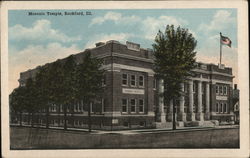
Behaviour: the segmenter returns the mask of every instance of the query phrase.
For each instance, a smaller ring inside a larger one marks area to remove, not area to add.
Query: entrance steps
[[[172,128],[172,122],[166,122],[162,123],[160,122],[156,122],[156,127],[157,129],[166,128]]]
[[[218,125],[218,121],[214,120],[210,120],[208,121],[194,121],[184,122],[184,126],[187,127],[213,127]]]

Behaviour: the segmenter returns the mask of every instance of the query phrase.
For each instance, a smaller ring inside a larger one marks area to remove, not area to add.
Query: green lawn
[[[69,131],[46,129],[39,129],[23,127],[11,127],[10,137],[11,149],[77,149],[88,149],[98,148],[102,149],[109,148],[113,149],[114,148],[239,148],[239,128],[223,129],[194,130],[186,131],[167,132],[155,133],[145,133],[125,135],[121,134],[99,134],[75,131]]]

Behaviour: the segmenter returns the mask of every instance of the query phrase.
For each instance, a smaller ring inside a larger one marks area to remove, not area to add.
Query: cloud
[[[89,27],[93,25],[100,25],[107,21],[111,21],[115,23],[117,25],[121,24],[124,25],[131,25],[137,27],[138,27],[137,37],[141,36],[141,38],[152,40],[154,39],[159,29],[164,30],[167,24],[178,26],[187,25],[188,23],[187,21],[181,18],[179,18],[171,16],[164,16],[164,15],[157,17],[153,17],[149,16],[144,19],[138,16],[133,15],[131,16],[125,16],[120,13],[114,12],[109,12],[104,15],[105,16],[100,16],[92,19],[91,23],[90,23]],[[194,36],[196,35],[193,30],[192,32]]]
[[[34,41],[32,40],[41,41],[45,41],[49,40],[63,42],[70,42],[77,41],[81,39],[80,37],[70,37],[66,35],[58,30],[51,27],[51,23],[50,21],[45,19],[40,19],[42,20],[38,20],[33,23],[32,27],[25,27],[19,24],[9,28],[9,39],[12,40],[23,40]]]
[[[126,24],[128,25],[133,23],[138,22],[140,21],[140,17],[134,15],[130,16],[124,16],[120,13],[114,12],[108,12],[103,16],[101,16],[93,18],[89,25],[89,26],[96,25],[100,25],[107,21],[112,21],[116,24]]]
[[[224,10],[221,10],[217,11],[213,17],[213,18],[209,24],[205,24],[205,23],[200,24],[199,29],[201,31],[206,31],[204,32],[213,31],[220,31],[227,28],[231,27],[236,24],[236,18],[235,18],[231,16],[231,12]]]
[[[142,25],[142,29],[145,34],[145,38],[151,40],[153,40],[154,39],[156,35],[159,30],[165,30],[166,25],[172,25],[172,23],[175,27],[185,25],[189,24],[188,23],[187,21],[181,18],[178,18],[170,16],[161,16],[157,18],[153,17],[147,17],[144,21],[143,19]]]
[[[43,65],[47,63],[52,62],[60,58],[64,58],[72,54],[80,52],[80,50],[76,45],[72,45],[68,47],[63,46],[59,43],[51,43],[45,46],[43,45],[30,45],[28,46],[24,49],[17,52],[12,52],[8,54],[16,54],[14,55],[10,55],[9,58],[9,92],[10,92],[15,88],[18,86],[18,81],[20,73],[29,69],[33,69],[39,65]],[[16,51],[13,47],[10,51]]]
[[[128,38],[135,36],[133,34],[125,33],[112,33],[110,34],[102,34],[94,35],[92,39],[89,40],[86,44],[84,48],[86,49],[87,48],[95,47],[95,43],[100,42],[106,42],[110,40],[115,40],[120,42],[124,42],[128,40]]]

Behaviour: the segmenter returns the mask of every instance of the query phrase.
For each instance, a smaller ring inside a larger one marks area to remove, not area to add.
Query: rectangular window
[[[90,111],[92,114],[93,110],[93,103],[91,101],[90,106]]]
[[[122,85],[128,85],[128,75],[126,74],[122,74]]]
[[[227,103],[224,103],[224,113],[227,113]]]
[[[74,112],[78,111],[77,110],[77,105],[75,103],[74,108]]]
[[[194,81],[193,86],[193,91],[195,94],[196,90],[196,85]]]
[[[80,102],[81,108],[82,113],[84,110],[83,100],[81,100]]]
[[[63,112],[63,109],[61,104],[60,107],[60,112]]]
[[[188,91],[188,84],[186,83],[184,83],[184,92],[187,93]]]
[[[139,76],[139,85],[140,87],[144,87],[144,76]]]
[[[81,103],[77,102],[77,111],[80,112],[81,111],[80,108],[80,104]]]
[[[135,75],[131,75],[130,80],[130,85],[132,86],[136,86],[136,79]]]
[[[226,95],[227,95],[227,86],[224,86],[223,89],[223,94]]]
[[[221,96],[223,93],[223,86],[219,86],[219,91]]]
[[[102,97],[101,104],[101,113],[105,112],[104,111],[104,103],[105,103],[103,98]]]
[[[56,105],[54,104],[52,104],[52,112],[56,112]]]
[[[127,109],[128,103],[127,99],[122,99],[122,111],[123,113],[127,113],[128,112]]]
[[[106,84],[106,75],[103,75],[102,81],[102,85],[105,86]]]
[[[218,96],[219,92],[219,86],[216,85],[216,93]]]
[[[131,113],[135,113],[136,111],[136,100],[135,99],[131,99],[130,101],[131,109]]]
[[[216,103],[216,112],[219,112],[219,103]]]
[[[144,100],[143,99],[139,99],[139,112],[142,113],[144,112]]]
[[[220,113],[223,113],[223,104],[221,102],[220,107]]]
[[[153,84],[153,88],[156,89],[156,85],[157,83],[155,78],[154,77]]]

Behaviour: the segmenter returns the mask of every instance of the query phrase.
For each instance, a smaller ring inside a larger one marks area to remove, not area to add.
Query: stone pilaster
[[[206,120],[210,120],[210,85],[208,81],[206,84],[206,109],[205,118]]]
[[[196,119],[200,121],[204,121],[204,114],[202,112],[202,82],[200,81],[198,81],[198,107],[196,115]]]
[[[189,88],[188,87],[189,91],[188,93],[189,97],[189,108],[188,115],[187,119],[190,121],[195,121],[195,114],[193,112],[194,96],[193,98],[193,80],[191,80],[188,82]]]
[[[169,110],[167,114],[167,121],[172,122],[173,118],[173,100],[170,100],[169,105]]]
[[[159,104],[160,120],[161,123],[165,123],[166,121],[166,115],[164,109],[164,95],[163,97],[164,89],[164,83],[163,79],[160,79],[158,83],[158,93],[159,97],[158,95],[159,99],[158,97],[159,101],[158,99]]]
[[[185,99],[183,95],[181,95],[179,101],[180,109],[177,117],[178,121],[186,121],[186,114],[184,110]],[[181,90],[184,94],[184,83],[181,83]]]

